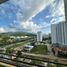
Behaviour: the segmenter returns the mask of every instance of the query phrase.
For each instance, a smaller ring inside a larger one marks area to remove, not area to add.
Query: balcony
[[[55,67],[60,66],[60,67],[63,66],[61,67],[67,66],[67,59],[59,58],[54,56],[46,55],[35,54],[22,52],[22,55],[21,56],[11,55],[2,53],[4,54],[0,54],[0,62],[1,62],[12,65],[16,67],[23,67],[21,66],[26,67],[34,67],[32,66],[39,67],[47,67],[49,65],[52,67],[53,65],[53,67],[57,66]]]

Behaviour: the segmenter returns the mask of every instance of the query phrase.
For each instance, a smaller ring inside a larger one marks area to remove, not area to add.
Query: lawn
[[[47,54],[48,52],[47,46],[45,45],[38,45],[34,46],[34,47],[31,51],[32,53],[39,54]]]

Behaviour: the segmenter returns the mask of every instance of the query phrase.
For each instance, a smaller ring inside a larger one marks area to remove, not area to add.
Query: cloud
[[[48,15],[46,16],[44,17],[46,18],[50,18],[52,16]]]
[[[16,6],[18,8],[16,12],[17,20],[18,23],[19,21],[18,25],[19,23],[18,27],[20,24],[21,29],[23,30],[23,29],[33,32],[38,32],[36,31],[40,30],[44,28],[45,30],[45,28],[50,26],[52,22],[53,23],[60,22],[62,18],[62,22],[64,19],[64,7],[63,0],[35,0],[37,1],[33,0],[10,0],[9,2],[13,5],[14,5],[14,8],[12,7],[13,12],[14,11],[16,10],[14,9]],[[34,17],[44,9],[45,9],[49,4],[50,6],[50,15],[48,15],[44,18],[50,19],[48,18],[52,17],[52,19],[49,24],[45,22],[43,24],[39,25],[33,22],[34,21],[29,21],[32,20],[33,16]],[[16,22],[15,20],[13,25],[12,23],[11,26],[16,28],[17,26],[16,27]],[[16,29],[12,29],[14,28],[10,29],[10,31],[16,31]],[[3,9],[1,12],[4,14],[4,13]],[[10,17],[10,14],[9,17],[11,18],[13,17]]]
[[[0,33],[12,32],[16,32],[16,29],[12,28],[5,27],[4,29],[4,27],[0,27]]]
[[[17,17],[17,21],[20,22],[23,20],[23,14],[19,12],[18,11],[16,15]]]
[[[52,18],[53,19],[49,22],[52,24],[59,23],[60,22],[64,22],[65,21],[65,17],[61,16],[62,17]]]
[[[65,21],[65,17],[64,4],[64,0],[55,0],[55,1],[51,3],[50,8],[50,16],[52,17],[52,21],[51,19],[50,23],[56,23]]]
[[[17,16],[17,20],[19,23],[21,27],[22,25],[21,29],[23,29],[27,30],[31,32],[36,32],[41,29],[42,25],[38,25],[33,22],[34,21],[30,21],[28,20],[32,20],[33,16],[34,17],[40,12],[44,9],[51,3],[55,0],[35,0],[37,1],[33,0],[18,0],[20,1],[16,0],[10,0],[11,3],[15,6],[19,7],[19,8],[16,15]],[[46,26],[46,25],[45,24],[45,26]]]
[[[17,13],[22,13],[23,18],[21,19],[25,22],[32,18],[33,17],[45,8],[46,8],[46,6],[50,4],[53,0],[35,0],[37,1],[33,0],[18,0],[20,1],[16,0],[10,0],[10,2],[16,6],[18,6],[20,8]],[[21,10],[21,11],[20,12],[20,10]],[[18,16],[18,15],[17,14],[17,16]]]
[[[29,31],[30,32],[34,32],[35,33],[40,30],[41,26],[40,26],[36,24],[31,21],[26,21],[28,22],[22,22],[21,25],[23,29],[24,27],[24,29]]]
[[[50,4],[49,15],[48,15],[44,18],[48,19],[51,18],[50,23],[53,24],[51,23],[56,23],[65,21],[65,17],[64,4],[64,0],[55,0]],[[48,23],[48,25],[49,25],[49,24]]]
[[[23,22],[21,23],[21,27],[29,32],[38,33],[36,32],[44,30],[51,26],[51,23],[49,23],[49,24],[45,22],[40,25],[37,24],[32,21],[26,21],[28,22]]]
[[[50,6],[51,6],[50,9],[51,7],[50,12],[52,15],[53,16],[61,16],[65,15],[64,10],[64,1],[62,0],[54,0],[56,1],[52,2]]]
[[[4,27],[0,27],[0,33],[12,32],[16,32],[17,30],[13,28]]]
[[[5,28],[1,27],[0,28],[0,33],[2,33],[6,32]]]

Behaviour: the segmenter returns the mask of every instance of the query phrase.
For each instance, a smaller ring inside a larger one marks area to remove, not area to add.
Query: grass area
[[[55,66],[58,67],[65,67],[59,64]]]
[[[47,46],[45,45],[38,45],[34,46],[34,47],[31,51],[32,53],[41,54],[47,54],[48,52]]]

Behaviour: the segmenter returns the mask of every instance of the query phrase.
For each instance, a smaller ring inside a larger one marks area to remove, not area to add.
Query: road
[[[1,48],[5,48],[5,49],[16,45],[19,44],[23,44],[21,43],[27,42],[29,42],[34,39],[28,39],[30,40],[20,42],[7,45]],[[19,46],[20,48],[20,45]],[[21,45],[21,46],[22,46],[23,45]]]
[[[4,48],[8,48],[16,45],[16,44],[20,44],[24,42],[20,42],[18,43],[11,44],[4,46]]]
[[[30,42],[29,42],[25,43],[25,44],[15,48],[15,49],[22,50],[24,46],[30,44]]]

